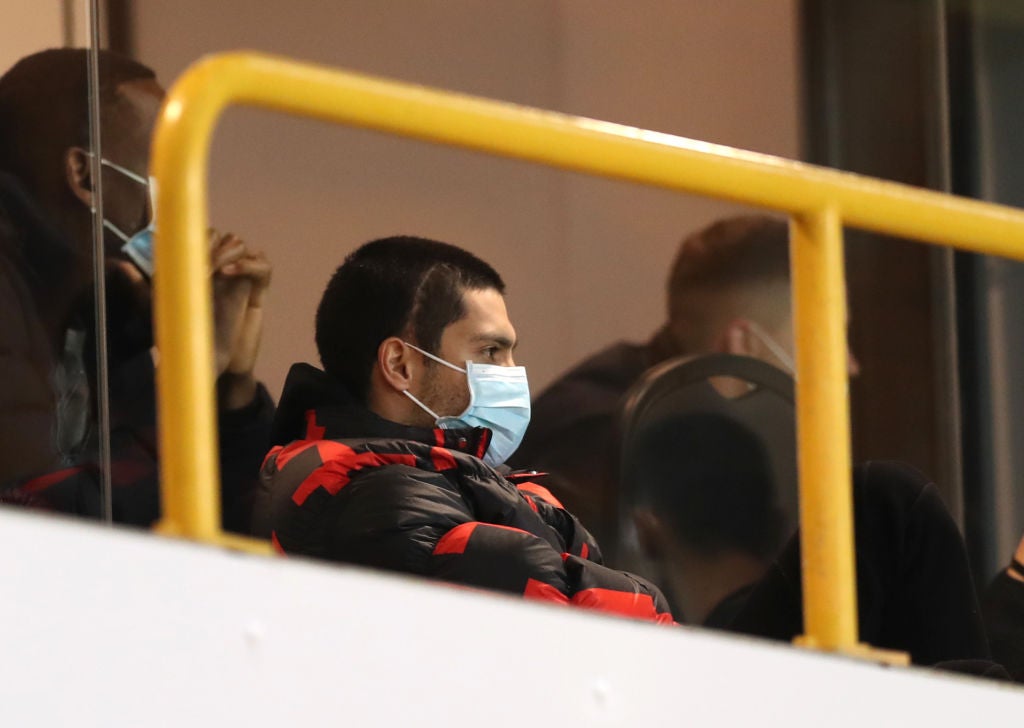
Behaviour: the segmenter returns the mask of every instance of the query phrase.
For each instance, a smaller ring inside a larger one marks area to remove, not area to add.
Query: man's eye
[[[484,354],[487,358],[492,360],[496,357],[500,350],[498,347],[494,346],[492,347],[488,347],[484,350]]]

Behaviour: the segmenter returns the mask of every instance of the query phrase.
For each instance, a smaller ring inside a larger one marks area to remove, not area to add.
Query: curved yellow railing
[[[842,242],[843,225],[979,252],[1024,259],[1024,212],[655,132],[415,86],[252,53],[231,53],[205,58],[189,69],[169,92],[156,131],[153,158],[161,220],[156,249],[160,274],[156,281],[157,342],[162,355],[158,378],[163,506],[162,532],[234,547],[267,552],[265,545],[220,532],[210,296],[207,242],[207,160],[213,128],[226,107],[242,104],[422,139],[582,172],[774,209],[791,215],[793,283],[798,372],[797,401],[805,620],[804,645],[851,654],[865,654],[858,642],[854,566]]]

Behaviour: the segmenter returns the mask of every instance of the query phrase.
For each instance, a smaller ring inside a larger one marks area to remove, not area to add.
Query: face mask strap
[[[426,357],[452,369],[461,373],[466,374],[467,370],[457,366],[414,345],[404,341],[402,343],[420,353]]]
[[[792,358],[760,325],[753,321],[747,321],[749,328],[774,356],[795,376],[796,370],[795,363]]]
[[[146,187],[150,197],[151,219],[147,227],[155,226],[155,181],[152,177],[146,178],[122,166],[101,157],[100,163],[120,173],[133,181]],[[122,230],[104,218],[103,223],[104,227],[112,231],[126,246],[130,242],[131,236],[126,235]],[[92,215],[96,213],[96,208],[91,208]],[[89,156],[95,156],[90,150]]]
[[[110,230],[126,244],[129,242],[130,238],[114,224],[105,219],[103,221],[103,226]],[[92,211],[94,215],[96,211],[94,207]]]
[[[403,390],[403,394],[411,400],[423,410],[437,421],[441,418],[432,410],[407,390]]]
[[[122,166],[101,157],[100,160],[101,165],[104,165],[124,175],[133,181],[148,187],[150,184],[150,180]],[[91,156],[93,156],[93,152],[86,152]]]

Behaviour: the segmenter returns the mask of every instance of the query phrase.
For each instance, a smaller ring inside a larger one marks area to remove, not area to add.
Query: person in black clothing
[[[640,544],[653,572],[636,569],[665,587],[674,615],[688,623],[787,641],[803,632],[799,535],[789,537],[767,455],[761,442],[740,423],[719,413],[689,413],[666,419],[637,435],[638,443],[624,478],[625,503],[636,523]],[[854,467],[853,478],[857,584],[860,638],[871,645],[908,652],[917,665],[989,659],[988,647],[963,541],[935,486],[913,468],[892,462],[868,462]]]
[[[52,442],[57,407],[51,377],[71,300],[68,295],[75,251],[63,236],[47,222],[17,180],[0,171],[0,337],[0,485],[54,466],[57,451]]]
[[[684,238],[671,269],[667,286],[667,320],[646,344],[619,342],[583,360],[547,387],[532,403],[536,415],[512,464],[518,467],[533,467],[552,474],[552,491],[596,528],[612,522],[615,506],[611,499],[617,488],[608,479],[614,468],[616,425],[627,390],[651,367],[675,356],[726,353],[756,357],[792,373],[792,322],[790,295],[788,226],[785,220],[763,215],[746,215],[721,220]],[[768,428],[757,435],[769,442],[771,457],[791,457],[792,435]],[[615,535],[602,527],[594,532],[606,542]],[[851,356],[850,371],[855,374],[859,365]]]
[[[982,608],[994,659],[1004,665],[1015,681],[1024,683],[1024,538],[1022,538],[1016,549],[1009,566],[1001,571],[991,583],[982,598]]]
[[[854,522],[860,639],[875,646],[909,652],[914,663],[924,665],[991,658],[964,543],[957,526],[943,504],[935,485],[921,473],[901,463],[873,461],[856,465],[853,471]],[[787,640],[802,632],[800,542],[794,537],[763,579],[733,598],[734,604],[722,604],[720,613],[710,615],[707,623],[739,632]]]
[[[636,541],[627,548],[620,546],[620,558],[625,565],[662,585],[678,620],[701,625],[724,599],[738,590],[758,580],[767,570],[795,525],[784,513],[767,453],[759,439],[738,421],[719,413],[701,411],[665,417],[633,434],[627,460],[622,469],[622,504]]]
[[[0,347],[5,374],[0,383],[0,500],[92,516],[101,515],[96,428],[96,341],[92,260],[93,188],[88,113],[87,51],[78,49],[55,49],[27,56],[0,77],[0,298],[6,305]],[[163,93],[150,68],[111,52],[99,51],[102,145],[104,249],[105,260],[114,520],[147,527],[160,515],[156,471],[154,360],[151,317],[152,233],[154,217],[147,174],[150,140]],[[221,449],[226,527],[244,531],[255,481],[273,413],[273,402],[252,374],[262,325],[262,301],[271,275],[268,261],[235,236],[211,233],[211,269],[214,273]]]
[[[504,284],[493,268],[461,248],[421,238],[395,237],[367,243],[349,256],[330,281],[317,312],[316,342],[325,371],[297,364],[289,374],[275,426],[275,446],[266,458],[254,520],[254,534],[269,538],[279,551],[409,573],[546,601],[667,623],[674,621],[662,593],[645,579],[602,566],[600,549],[585,528],[540,485],[508,472],[502,465],[518,444],[531,414],[526,372],[512,359],[517,336],[505,309]]]
[[[788,642],[803,632],[801,567],[799,534],[790,537],[779,554],[785,534],[770,467],[761,442],[734,420],[715,414],[699,413],[663,421],[642,436],[625,486],[627,506],[636,520],[642,548],[656,573],[639,572],[666,586],[673,613],[689,623]],[[963,541],[932,483],[915,469],[894,462],[869,462],[854,466],[853,483],[859,632],[861,640],[873,646],[907,652],[915,663],[1006,678],[1004,671],[989,659],[989,649]],[[691,452],[680,454],[677,444],[682,437]]]

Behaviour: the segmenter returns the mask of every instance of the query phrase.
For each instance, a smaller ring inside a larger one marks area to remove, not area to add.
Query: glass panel
[[[92,171],[99,183],[94,192],[100,192],[92,229],[97,272],[94,289],[103,293],[95,298],[98,326],[87,336],[97,375],[91,379],[98,421],[97,436],[90,444],[90,453],[101,465],[100,490],[104,517],[118,523],[149,527],[160,517],[155,410],[155,363],[151,312],[152,188],[149,179],[149,149],[151,136],[162,95],[150,69],[125,55],[99,46],[99,29],[107,29],[120,4],[91,2],[90,6],[93,86],[92,111],[93,146]]]
[[[90,167],[91,128],[88,48],[59,48],[85,39],[80,30],[88,16],[87,2],[21,2],[24,21],[4,24],[15,42],[2,44],[5,49],[17,49],[17,56],[4,59],[4,75],[0,83],[0,250],[2,331],[0,335],[0,484],[3,501],[102,518],[104,511],[100,485],[103,469],[94,454],[101,429],[96,418],[97,394],[89,382],[96,370],[89,333],[96,331],[94,253],[90,207],[95,194]],[[47,30],[32,32],[42,22]]]
[[[6,291],[12,305],[4,305],[3,354],[11,360],[3,369],[3,466],[4,500],[109,521],[148,526],[159,516],[155,464],[156,443],[152,396],[152,343],[148,283],[122,251],[122,237],[131,237],[145,227],[149,218],[148,141],[159,98],[148,92],[152,74],[137,63],[99,48],[103,20],[97,0],[53,2],[58,35],[38,46],[66,46],[29,54],[3,78],[3,137],[13,145],[3,153]],[[109,405],[108,386],[118,395],[115,408]],[[108,336],[107,311],[114,325]],[[111,467],[111,441],[117,466]],[[148,112],[148,125],[139,119]],[[115,499],[111,479],[118,485]]]
[[[648,343],[664,323],[666,274],[682,235],[704,222],[738,211],[732,205],[589,178],[362,131],[245,109],[231,110],[218,129],[211,155],[211,225],[237,234],[249,248],[265,251],[276,272],[265,310],[265,330],[256,372],[276,398],[281,392],[292,362],[319,362],[313,335],[315,312],[329,275],[362,242],[396,233],[421,235],[459,244],[495,266],[508,284],[508,307],[522,343],[514,358],[527,366],[534,394],[588,354],[625,340],[640,362],[631,373],[638,376],[647,364]],[[660,17],[657,31],[629,24],[627,12],[585,4],[532,2],[496,6],[469,2],[436,4],[357,2],[251,6],[188,0],[184,3],[135,2],[133,46],[139,59],[152,66],[165,86],[204,53],[244,46],[407,81],[684,134],[793,157],[798,155],[795,14],[748,7],[760,28],[757,52],[729,44],[723,77],[707,78],[707,48],[686,41],[730,22],[726,16],[714,19],[672,2],[649,9]],[[716,95],[716,106],[665,103],[664,90],[683,84]],[[606,73],[609,46],[630,56],[642,47],[645,58]],[[607,513],[580,502],[583,520],[598,532]],[[724,97],[715,91],[723,83],[756,78]],[[606,403],[608,420],[628,381]],[[288,431],[302,435],[302,416]],[[778,65],[764,66],[764,57],[780,58]]]

